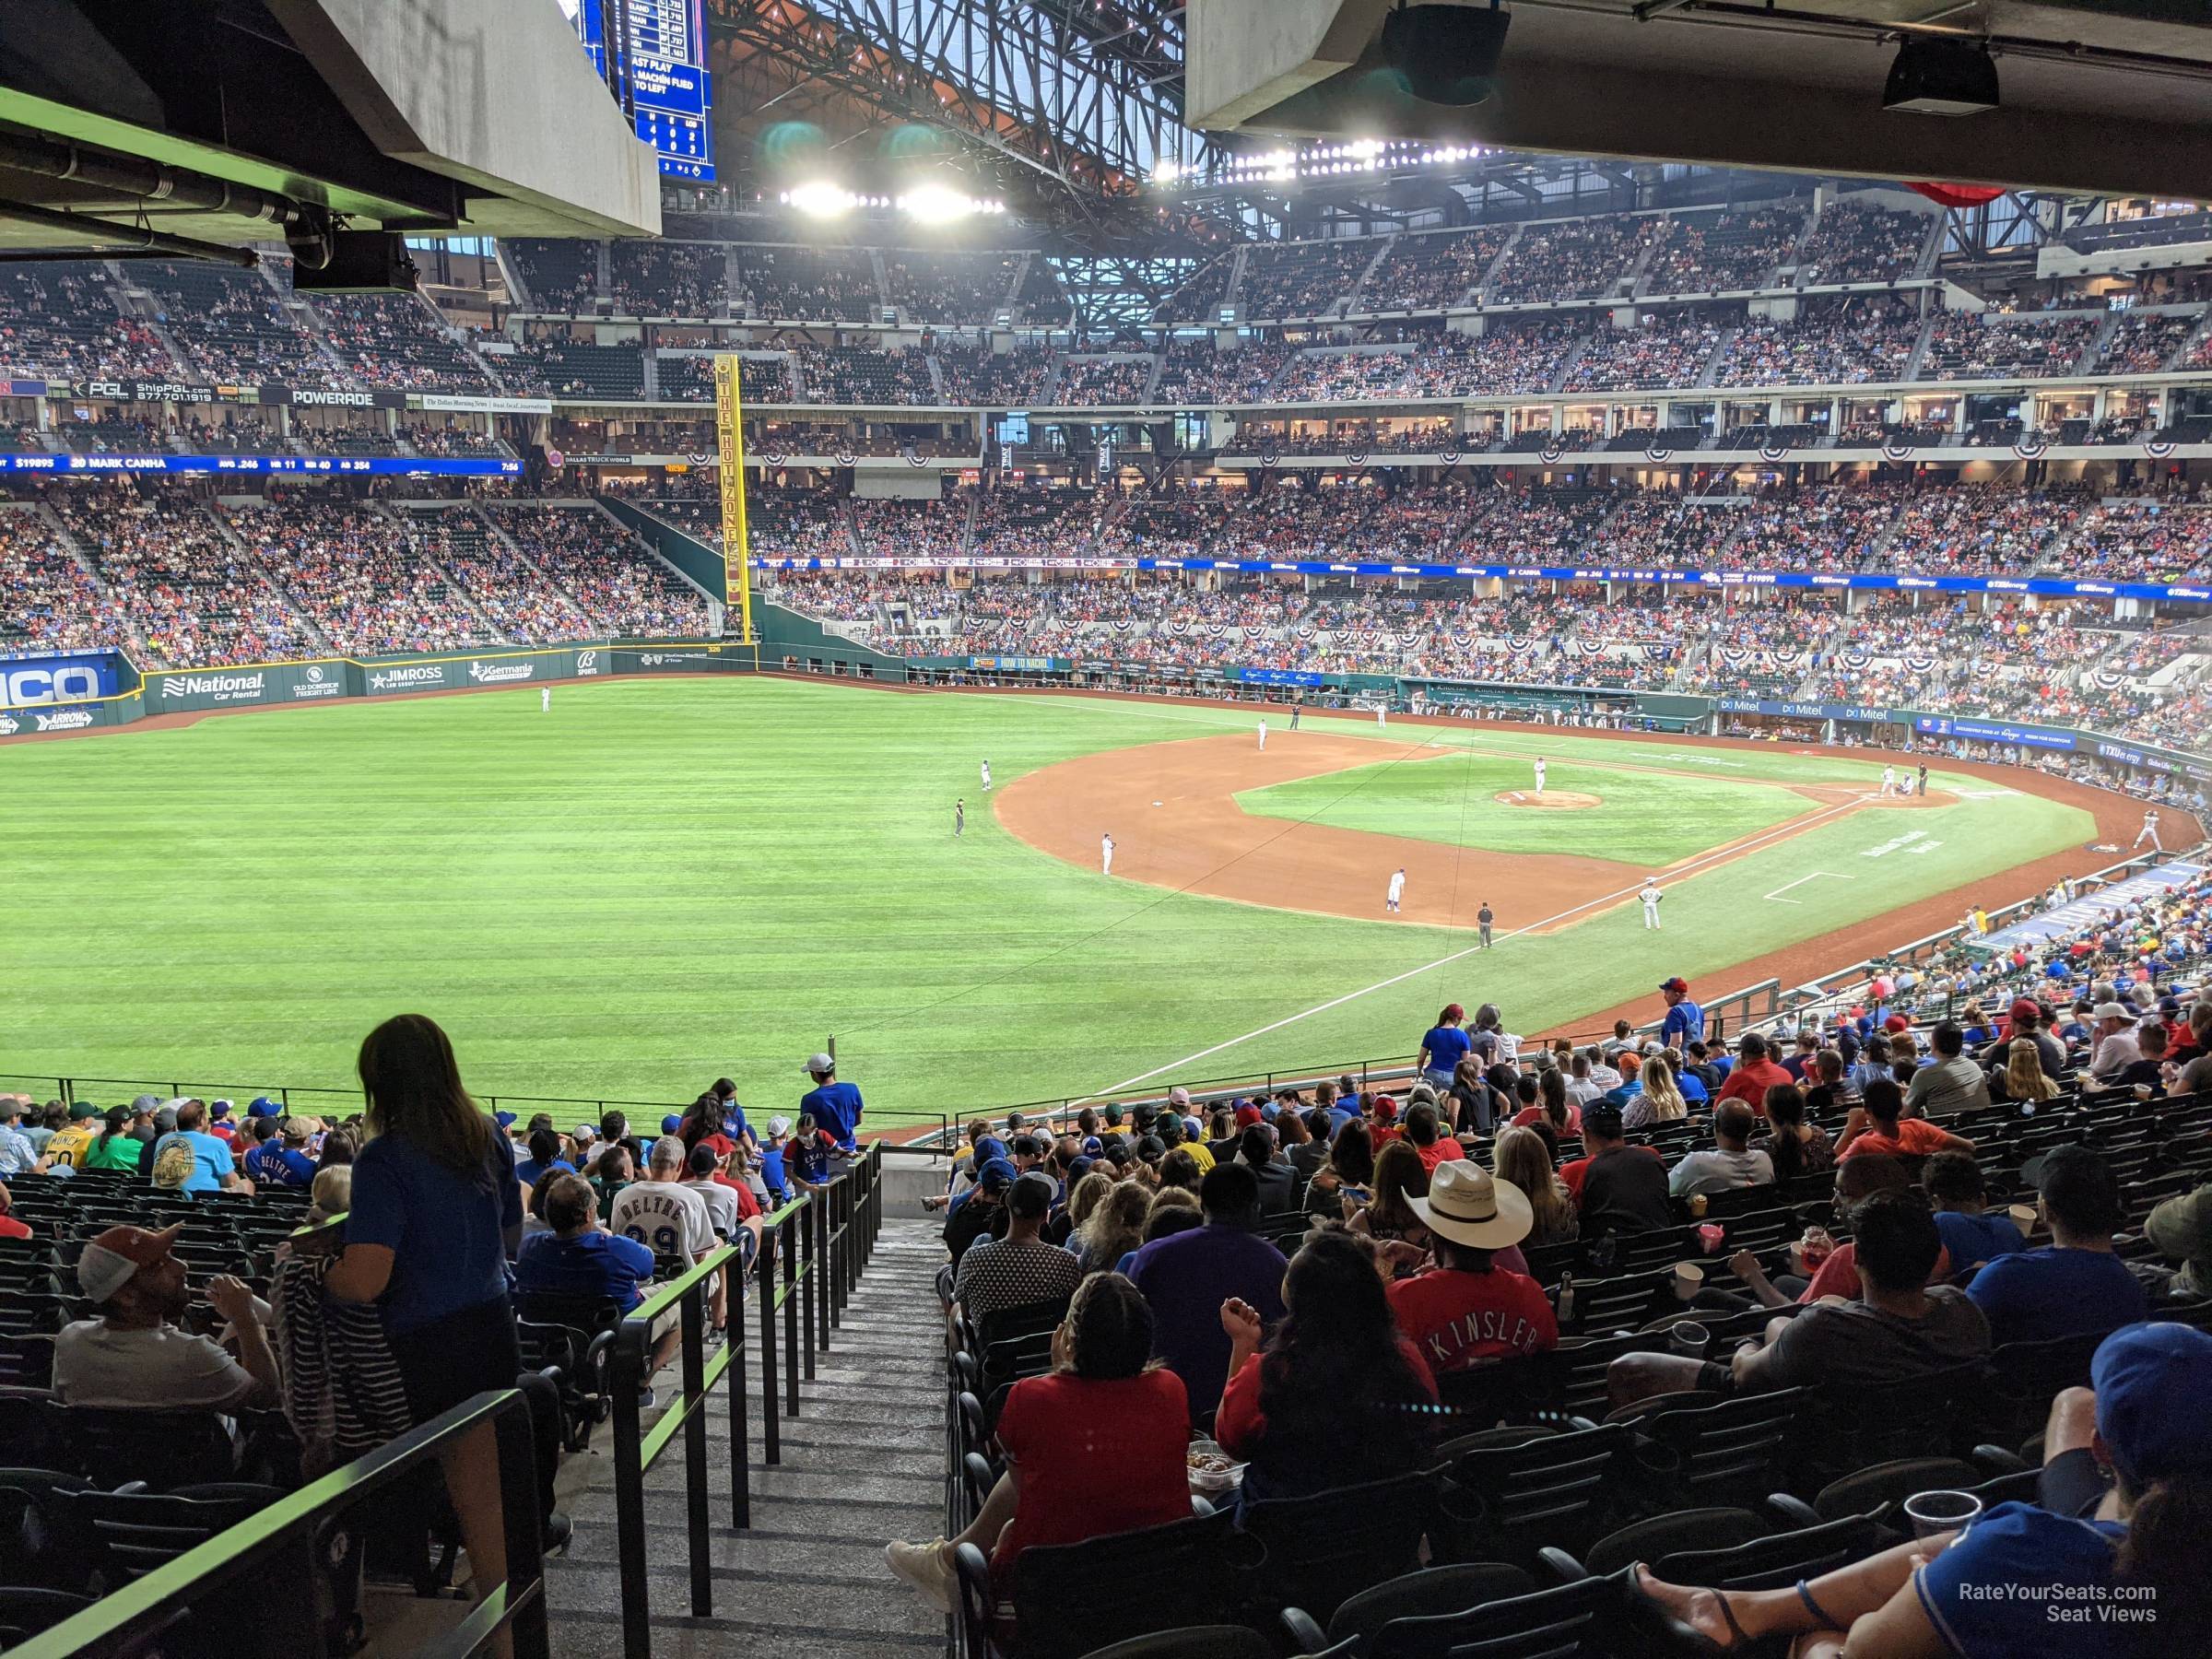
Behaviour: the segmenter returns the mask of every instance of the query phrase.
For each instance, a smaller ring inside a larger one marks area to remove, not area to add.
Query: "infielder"
[[[1264,753],[1267,737],[1268,727],[1266,720],[1263,717],[1259,720],[1257,727],[1258,744],[1258,750]]]
[[[550,702],[550,686],[541,687],[541,712],[549,712]]]
[[[1400,867],[1390,877],[1386,896],[1386,912],[1396,914],[1400,912],[1406,877],[1404,869]]]
[[[964,806],[964,799],[956,800],[955,832],[956,839],[961,838],[964,832],[965,813]]]
[[[2131,847],[2131,851],[2141,846],[2147,839],[2155,851],[2163,852],[2159,833],[2159,816],[2156,809],[2146,811],[2138,835]]]
[[[1101,846],[1102,874],[1111,876],[1113,857],[1115,850],[1115,843],[1110,833],[1102,834]]]
[[[1478,909],[1477,919],[1481,948],[1491,948],[1494,912],[1486,900]]]
[[[1294,703],[1291,713],[1289,724],[1289,729],[1295,732],[1300,729],[1300,724],[1302,708],[1301,704]]]
[[[1663,895],[1653,879],[1649,877],[1640,891],[1639,898],[1642,911],[1643,927],[1648,930],[1660,930],[1659,907]]]
[[[990,793],[992,786],[992,775],[990,764],[986,759],[981,763],[981,775],[982,788],[984,793]]]
[[[1534,763],[1535,793],[1539,796],[1545,792],[1547,772],[1547,761],[1539,756]]]
[[[1376,708],[1378,726],[1386,726],[1386,706],[1379,703]]]

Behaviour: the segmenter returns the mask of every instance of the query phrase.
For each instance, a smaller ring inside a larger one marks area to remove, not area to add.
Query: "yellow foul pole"
[[[735,354],[722,353],[714,358],[714,382],[718,421],[719,486],[725,566],[725,607],[737,619],[739,643],[755,644],[750,607],[749,556],[739,359]]]

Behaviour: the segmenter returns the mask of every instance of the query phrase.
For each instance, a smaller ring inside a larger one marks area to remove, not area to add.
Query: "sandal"
[[[1724,1591],[1711,1590],[1731,1635],[1726,1644],[1719,1641],[1691,1625],[1651,1596],[1644,1587],[1644,1575],[1649,1570],[1645,1563],[1636,1562],[1627,1570],[1626,1585],[1630,1603],[1657,1623],[1687,1651],[1712,1655],[1728,1654],[1750,1648],[1752,1640],[1741,1626]]]

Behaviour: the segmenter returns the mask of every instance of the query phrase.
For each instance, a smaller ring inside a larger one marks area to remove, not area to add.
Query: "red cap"
[[[1380,1096],[1373,1102],[1374,1115],[1380,1122],[1394,1122],[1397,1114],[1397,1107],[1394,1100],[1387,1096]]]
[[[1911,1029],[1911,1020],[1900,1014],[1892,1014],[1884,1020],[1884,1031],[1893,1034],[1906,1031]]]
[[[2034,1000],[2023,997],[2014,1001],[2009,1010],[2010,1018],[2015,1024],[2040,1019],[2041,1011],[2040,1006]]]
[[[1689,988],[1685,980],[1677,975],[1662,982],[1658,988],[1663,992],[1670,992],[1687,994]]]
[[[1241,1129],[1264,1122],[1264,1114],[1256,1105],[1246,1104],[1238,1108],[1235,1112],[1235,1124]]]

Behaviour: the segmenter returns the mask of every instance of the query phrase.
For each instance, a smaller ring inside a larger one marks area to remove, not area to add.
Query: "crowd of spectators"
[[[1139,356],[1091,357],[1063,357],[1059,371],[1049,391],[1050,403],[1057,406],[1095,405],[1133,406],[1146,401],[1146,391],[1153,374],[1156,359],[1150,353]]]
[[[622,241],[609,243],[609,270],[614,312],[621,316],[708,318],[731,314],[726,278],[727,251],[724,245],[666,240]]]
[[[507,641],[524,645],[592,637],[594,631],[580,610],[531,562],[506,541],[490,534],[472,511],[465,509],[407,512],[402,518],[410,550],[418,560],[452,577]]]
[[[597,292],[597,266],[599,245],[596,241],[514,237],[500,239],[500,247],[523,285],[533,310],[559,314],[580,314],[588,311]]]
[[[2079,363],[2100,323],[2098,318],[2066,314],[2045,322],[2009,313],[1937,312],[1935,318],[1920,378],[1942,382],[1972,379],[2032,379],[2067,373]]]
[[[125,606],[97,581],[34,511],[18,506],[0,511],[0,653],[122,647],[128,642]]]
[[[1692,312],[1672,319],[1650,313],[1630,329],[1597,329],[1570,371],[1562,390],[1569,392],[1607,392],[1641,387],[1695,386],[1721,340],[1723,326],[1710,316]]]
[[[792,353],[802,400],[813,403],[862,404],[919,406],[935,405],[940,400],[927,355],[919,348],[877,349],[853,347],[806,347]]]
[[[134,275],[151,294],[157,318],[183,354],[183,367],[201,379],[221,383],[273,383],[318,389],[343,386],[348,382],[335,359],[288,312],[285,299],[261,271],[210,265],[157,262],[134,268]]]
[[[1022,256],[1015,253],[888,250],[883,254],[884,274],[890,303],[903,311],[908,321],[944,326],[988,325],[1006,308]],[[1032,263],[1042,265],[1043,255],[1035,255]]]
[[[830,323],[870,321],[877,315],[882,302],[870,253],[861,249],[748,245],[739,248],[740,276],[750,300],[747,313],[773,321]]]
[[[1792,252],[1806,220],[1802,207],[1784,206],[1711,214],[1686,214],[1668,219],[1646,267],[1641,292],[1659,296],[1765,288],[1775,269]]]
[[[275,497],[264,505],[227,505],[220,511],[234,535],[274,571],[334,648],[345,655],[362,655],[462,648],[499,642],[500,633],[470,604],[453,582],[418,556],[400,521],[374,507],[301,492]],[[274,654],[306,655],[304,650]]]
[[[986,345],[939,345],[935,354],[944,383],[946,403],[956,406],[1025,408],[1040,401],[1053,367],[1056,354],[1047,347],[1019,344],[1006,351],[995,351]]]
[[[166,380],[179,370],[157,335],[141,321],[120,314],[104,269],[93,262],[42,262],[37,265],[11,264],[0,272],[0,366],[15,377],[67,381],[120,377]]]
[[[1264,396],[1294,358],[1294,348],[1278,341],[1245,341],[1230,350],[1217,350],[1209,339],[1171,339],[1163,354],[1155,390],[1155,399],[1161,404],[1192,405],[1256,401]]]
[[[1713,375],[1716,385],[1852,384],[1904,381],[1924,329],[1923,319],[1902,301],[1878,296],[1807,300],[1791,323],[1747,320],[1736,325]]]
[[[1487,275],[1504,245],[1508,231],[1491,229],[1401,234],[1393,242],[1364,286],[1357,310],[1371,312],[1433,310],[1465,304],[1475,286]]]
[[[1665,221],[1653,218],[1618,217],[1561,221],[1524,226],[1488,282],[1489,298],[1503,304],[1607,297],[1614,294],[1645,251],[1654,245],[1665,232]]]
[[[1236,255],[1232,253],[1218,253],[1205,260],[1156,310],[1154,322],[1166,326],[1215,322],[1233,273]]]
[[[1351,297],[1361,275],[1378,249],[1371,237],[1256,244],[1249,249],[1234,297],[1243,318],[1267,320],[1305,318],[1330,314],[1339,303]]]
[[[186,496],[138,491],[127,483],[85,488],[53,488],[44,498],[96,567],[112,603],[162,667],[248,663],[312,654],[310,636],[252,548],[227,538],[203,505]]]
[[[485,394],[493,389],[480,362],[467,347],[457,343],[444,321],[418,296],[403,294],[322,295],[311,300],[329,341],[352,381],[370,387],[435,393]]]
[[[484,509],[493,524],[512,539],[535,570],[582,611],[574,632],[548,637],[649,639],[698,637],[707,629],[708,600],[648,551],[632,534],[598,510],[514,502],[492,502]]]
[[[1827,203],[1797,258],[1803,282],[1815,285],[1895,282],[1913,276],[1936,218],[1931,214],[1847,197]]]
[[[2100,349],[2094,367],[2096,372],[2109,374],[2153,373],[2164,370],[2201,321],[2199,313],[2184,312],[2136,311],[2122,315]]]
[[[1920,489],[1906,500],[1885,552],[1891,566],[1918,572],[1986,575],[2025,572],[2037,568],[2051,539],[2065,535],[2091,507],[2090,498],[2079,488],[2027,489],[1994,484],[1962,484]]]
[[[2055,545],[2044,559],[2050,574],[2106,581],[2201,582],[2212,577],[2212,502],[2183,497],[2113,500],[2086,510],[2073,534]]]

